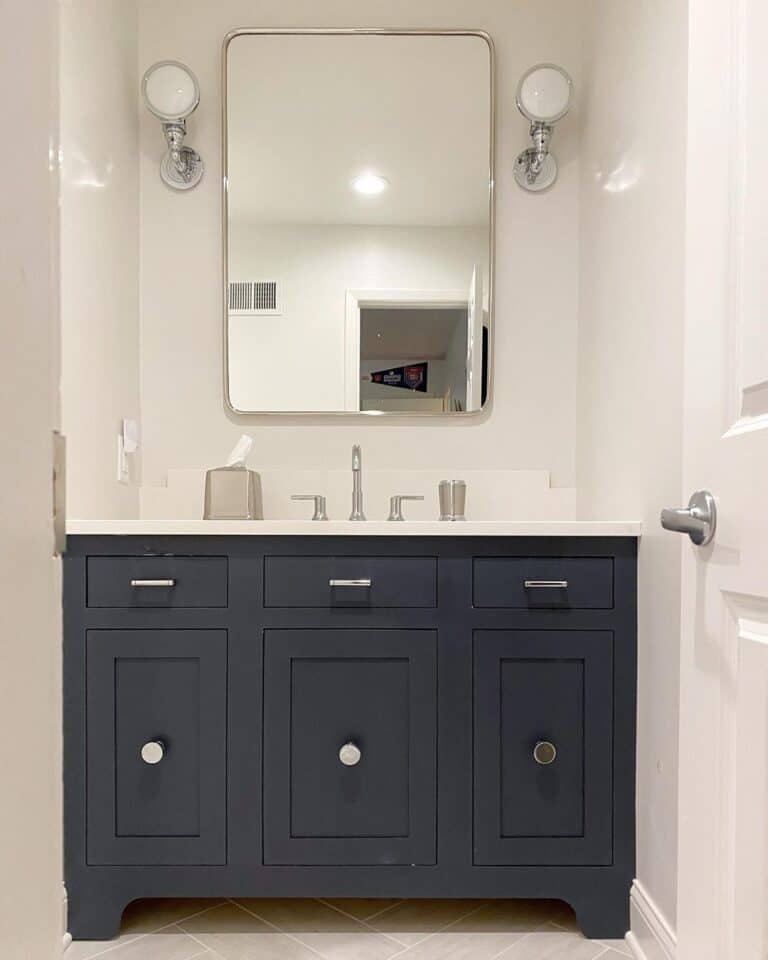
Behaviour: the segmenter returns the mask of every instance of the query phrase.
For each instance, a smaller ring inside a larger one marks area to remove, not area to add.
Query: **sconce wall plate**
[[[517,155],[514,167],[514,177],[519,186],[529,192],[541,192],[550,188],[556,182],[558,174],[558,167],[554,156],[550,153],[537,161],[537,153],[534,148],[530,148]]]
[[[186,118],[194,112],[200,101],[199,85],[195,76],[189,68],[177,61],[165,60],[154,64],[146,71],[142,80],[142,93],[148,110],[161,121],[168,149],[160,164],[160,176],[165,184],[174,190],[187,190],[196,186],[203,176],[204,166],[201,156],[193,149],[183,144],[186,134]]]

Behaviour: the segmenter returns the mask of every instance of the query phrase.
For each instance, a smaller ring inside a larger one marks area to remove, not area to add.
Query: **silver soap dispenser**
[[[229,456],[225,466],[208,470],[206,474],[204,513],[204,520],[263,520],[261,481],[260,474],[246,467],[246,460],[253,444],[252,437],[243,434]]]

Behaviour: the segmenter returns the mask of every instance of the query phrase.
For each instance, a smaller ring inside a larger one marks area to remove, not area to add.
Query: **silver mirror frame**
[[[486,31],[471,29],[385,28],[315,29],[284,29],[238,28],[229,32],[224,39],[222,49],[222,289],[223,315],[223,384],[225,408],[234,415],[252,417],[313,417],[317,418],[396,417],[401,419],[428,418],[450,419],[476,417],[489,411],[492,403],[493,389],[495,272],[495,180],[496,158],[496,58],[492,38]],[[359,35],[396,36],[468,36],[482,39],[487,45],[489,52],[490,94],[489,177],[489,280],[488,305],[488,357],[486,402],[477,411],[438,412],[434,411],[264,411],[242,410],[235,408],[230,401],[229,358],[228,268],[229,262],[228,171],[228,134],[227,119],[228,97],[227,60],[230,43],[239,36],[256,36],[294,35],[307,36],[336,36]]]

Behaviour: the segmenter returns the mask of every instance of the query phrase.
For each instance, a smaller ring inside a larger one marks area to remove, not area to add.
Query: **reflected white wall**
[[[230,315],[230,395],[234,408],[242,410],[343,411],[345,407],[345,359],[349,345],[345,342],[346,294],[347,289],[469,290],[474,264],[485,264],[487,288],[487,230],[480,228],[416,228],[300,225],[296,226],[232,226],[230,233],[230,279],[277,279],[282,303],[279,316]]]

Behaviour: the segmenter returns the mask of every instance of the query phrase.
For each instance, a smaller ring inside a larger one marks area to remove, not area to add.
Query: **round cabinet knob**
[[[533,756],[536,762],[541,765],[550,765],[556,760],[557,752],[555,745],[548,741],[538,741],[533,750]]]
[[[358,746],[351,741],[344,744],[339,751],[339,759],[344,766],[355,766],[360,762],[362,754]]]
[[[157,740],[145,743],[141,749],[141,757],[144,762],[151,765],[157,764],[163,759],[164,755],[165,747],[162,741]]]

